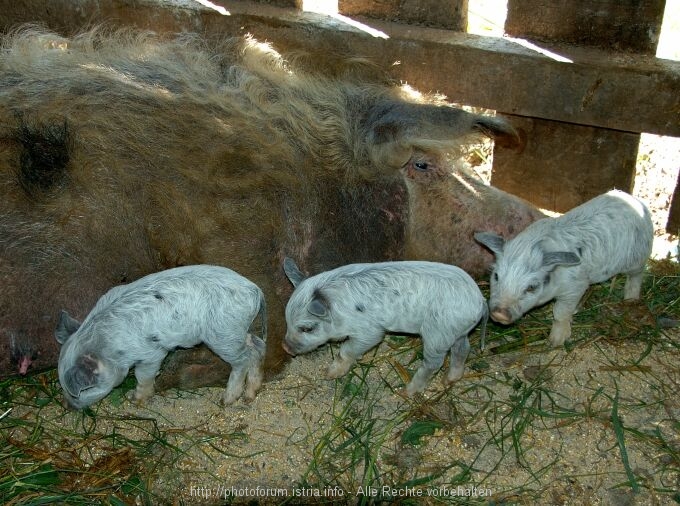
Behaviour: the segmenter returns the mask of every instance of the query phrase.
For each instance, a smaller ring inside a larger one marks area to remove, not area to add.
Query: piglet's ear
[[[497,256],[501,255],[504,248],[505,240],[504,238],[496,234],[489,232],[480,232],[473,234],[476,241],[485,246],[490,250]]]
[[[565,251],[559,252],[544,252],[543,257],[543,265],[547,267],[568,266],[572,266],[577,265],[581,263],[581,259],[576,253]]]
[[[285,256],[283,264],[284,271],[286,275],[293,285],[296,288],[300,283],[306,279],[306,278],[292,259]]]
[[[103,365],[95,356],[88,354],[80,356],[76,361],[76,364],[66,371],[64,378],[64,385],[62,385],[72,397],[78,398],[81,392],[96,385]]]
[[[55,339],[61,344],[65,343],[68,338],[79,329],[81,322],[73,318],[63,309],[60,314],[59,320],[55,329]]]
[[[320,318],[325,318],[329,315],[330,305],[326,297],[322,293],[317,290],[314,294],[313,298],[309,304],[307,308],[309,313]]]

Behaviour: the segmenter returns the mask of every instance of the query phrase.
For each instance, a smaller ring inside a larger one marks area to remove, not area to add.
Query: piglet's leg
[[[571,334],[571,325],[572,317],[576,310],[583,292],[577,296],[569,295],[571,296],[556,299],[553,308],[553,313],[554,319],[549,338],[550,345],[554,347],[562,346],[566,340],[570,338]]]
[[[162,360],[161,361],[155,362],[140,363],[135,366],[135,375],[137,382],[136,388],[132,396],[132,400],[141,404],[153,396],[155,388],[155,378],[160,368]]]
[[[252,336],[248,334],[238,339],[222,337],[211,341],[205,341],[211,349],[226,362],[230,364],[231,369],[226,388],[223,394],[222,400],[223,404],[228,405],[233,403],[240,397],[243,392],[245,382],[249,367],[260,360],[260,356],[255,346],[253,345]],[[234,347],[229,347],[232,342],[241,343]]]
[[[261,386],[263,377],[262,365],[266,348],[264,341],[258,337],[248,334],[248,344],[251,349],[251,363],[247,373],[247,378],[245,392],[245,397],[247,401],[252,401],[255,397],[257,392]]]
[[[450,362],[449,371],[446,378],[446,383],[452,383],[462,378],[464,373],[465,362],[469,353],[470,347],[468,336],[466,335],[457,340],[451,349]]]
[[[635,300],[640,298],[640,294],[643,276],[643,272],[642,270],[638,272],[628,273],[626,281],[624,288],[624,300]]]
[[[225,405],[231,404],[239,398],[243,392],[244,388],[244,384],[248,369],[248,362],[236,364],[232,363],[232,370],[229,377],[226,389],[223,395],[223,401]]]
[[[432,343],[439,343],[446,342],[446,338],[437,338],[429,334],[423,336],[423,362],[414,375],[406,388],[406,395],[410,397],[416,393],[424,391],[432,376],[442,367],[448,349],[442,350],[435,347]]]
[[[333,379],[341,377],[345,375],[356,361],[362,357],[365,353],[376,345],[382,340],[384,333],[381,329],[368,336],[364,335],[360,338],[350,336],[348,340],[344,341],[341,346],[337,357],[330,365],[327,370],[326,375],[328,379]]]

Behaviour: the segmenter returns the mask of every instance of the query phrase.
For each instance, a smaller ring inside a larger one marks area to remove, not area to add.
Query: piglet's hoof
[[[232,391],[225,390],[222,396],[220,403],[224,407],[234,404],[242,394],[242,390],[236,392]]]
[[[406,386],[404,390],[405,394],[408,398],[413,398],[416,394],[421,393],[425,390],[426,385],[414,385],[412,381],[411,383],[410,383]]]
[[[130,402],[138,406],[144,406],[151,397],[152,396],[148,396],[140,395],[136,390],[132,390],[126,393],[126,397]]]
[[[400,389],[395,390],[395,393],[402,398],[406,400],[413,400],[422,399],[423,395],[424,389],[420,390],[413,388],[409,388],[409,385],[408,385]]]
[[[554,323],[549,336],[548,341],[549,346],[555,348],[563,346],[566,340],[570,339],[571,333],[571,328],[569,324],[562,324]]]
[[[345,375],[350,369],[353,363],[352,361],[346,361],[336,360],[327,367],[326,373],[326,378],[330,380],[339,378]]]

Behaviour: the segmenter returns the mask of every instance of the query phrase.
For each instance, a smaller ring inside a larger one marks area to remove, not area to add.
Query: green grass
[[[335,380],[324,424],[311,420],[285,443],[300,446],[308,458],[290,488],[329,491],[327,497],[305,500],[312,504],[377,504],[381,499],[397,504],[522,504],[567,502],[570,496],[594,498],[584,483],[604,483],[611,502],[633,498],[666,504],[680,503],[680,425],[678,400],[680,331],[661,327],[657,321],[680,320],[680,274],[676,263],[654,262],[644,284],[642,305],[621,302],[623,278],[592,287],[574,320],[573,337],[562,352],[548,349],[545,344],[552,320],[550,306],[536,309],[509,328],[489,323],[486,351],[480,352],[478,331],[470,337],[474,349],[468,360],[465,378],[449,388],[435,387],[411,400],[400,394],[421,360],[420,339],[391,335],[341,379]],[[144,416],[127,414],[125,409],[104,409],[101,402],[79,413],[60,409],[61,396],[55,370],[42,374],[0,381],[0,504],[126,504],[193,503],[172,493],[172,486],[158,489],[159,480],[181,487],[190,478],[222,480],[215,475],[215,469],[225,458],[249,462],[259,456],[244,426],[225,433],[214,430],[208,423],[181,429],[152,410],[143,411]],[[583,444],[595,447],[589,455],[609,463],[602,468],[570,467],[573,439],[583,432]],[[104,401],[114,408],[125,408],[125,393],[135,386],[130,378]],[[492,489],[493,497],[459,497],[441,493],[458,489]],[[577,373],[572,357],[585,352],[594,359],[594,370]],[[197,455],[210,465],[191,468],[185,464]],[[565,393],[564,384],[577,388],[578,399]],[[304,499],[291,497],[281,503],[300,504]],[[401,491],[407,496],[389,495]]]

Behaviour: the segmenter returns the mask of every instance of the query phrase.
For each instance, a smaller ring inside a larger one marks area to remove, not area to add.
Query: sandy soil
[[[513,353],[493,354],[494,344],[482,354],[476,348],[471,355],[463,380],[445,389],[440,371],[424,395],[407,400],[398,393],[418,363],[418,340],[390,337],[341,380],[325,381],[322,370],[333,358],[330,346],[293,360],[279,379],[266,383],[251,405],[241,401],[225,408],[220,405],[222,388],[206,388],[193,392],[171,391],[153,397],[145,407],[135,406],[124,397],[132,381],[93,407],[95,415],[69,411],[54,403],[40,409],[43,430],[72,434],[61,441],[61,451],[78,451],[85,467],[96,469],[104,458],[111,459],[113,439],[119,438],[120,452],[132,443],[161,439],[164,444],[150,444],[148,460],[139,464],[147,470],[146,483],[158,502],[176,504],[212,504],[224,501],[276,504],[287,498],[293,504],[316,504],[323,501],[309,494],[325,495],[325,502],[347,503],[374,493],[385,499],[416,499],[418,504],[455,503],[465,493],[478,500],[524,504],[674,504],[672,491],[680,489],[680,414],[678,354],[680,334],[675,330],[648,347],[648,339],[588,340],[568,351],[546,349],[543,340]],[[30,407],[15,406],[14,417],[33,417]]]

